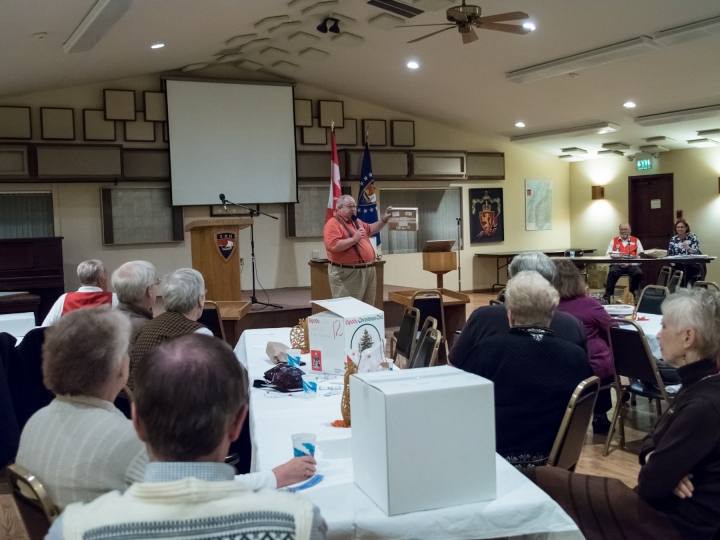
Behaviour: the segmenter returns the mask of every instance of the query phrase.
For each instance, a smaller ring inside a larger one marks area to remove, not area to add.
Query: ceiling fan
[[[530,28],[512,24],[500,24],[504,21],[524,20],[530,18],[525,12],[512,12],[481,17],[481,7],[473,5],[466,5],[465,0],[462,0],[462,5],[447,9],[446,14],[449,23],[444,23],[420,25],[407,25],[399,26],[395,28],[404,28],[424,26],[447,26],[443,29],[407,42],[412,43],[425,39],[456,27],[461,35],[464,45],[479,40],[474,28],[500,31],[524,35],[530,32]]]

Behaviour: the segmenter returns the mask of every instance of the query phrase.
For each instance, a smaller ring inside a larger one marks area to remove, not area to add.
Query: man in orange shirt
[[[328,271],[330,286],[333,298],[352,297],[371,305],[374,304],[376,289],[376,277],[374,265],[376,257],[375,251],[368,238],[378,233],[387,223],[391,216],[392,207],[388,207],[384,215],[375,223],[368,224],[356,219],[356,202],[350,195],[343,195],[337,199],[335,215],[325,223],[323,235],[327,254],[330,261]]]

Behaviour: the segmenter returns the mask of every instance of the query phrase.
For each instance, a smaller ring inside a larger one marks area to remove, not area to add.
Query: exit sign
[[[652,168],[652,163],[650,158],[646,159],[638,159],[637,162],[637,170],[648,170]]]

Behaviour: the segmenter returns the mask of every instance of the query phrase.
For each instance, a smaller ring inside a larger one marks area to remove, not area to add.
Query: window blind
[[[26,238],[49,237],[54,236],[54,226],[52,192],[35,192],[31,193],[0,193],[0,238],[4,239],[17,238]]]

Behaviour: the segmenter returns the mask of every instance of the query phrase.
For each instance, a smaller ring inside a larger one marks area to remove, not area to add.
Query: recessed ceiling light
[[[417,69],[419,68],[419,64],[415,61],[411,61],[407,63],[407,67],[410,69]]]
[[[524,28],[530,31],[534,31],[536,28],[536,26],[531,22],[526,22],[521,26]]]
[[[525,127],[525,123],[523,122],[518,122],[514,125],[519,128],[523,128]]]
[[[626,108],[635,108],[636,106],[636,104],[634,102],[630,101],[627,102],[622,105]]]
[[[165,47],[163,43],[159,43],[157,44],[153,44],[151,47],[151,49],[157,49]]]
[[[33,37],[37,39],[43,39],[47,36],[47,32],[39,32],[34,34],[33,33]]]
[[[712,147],[720,145],[717,141],[710,139],[704,138],[700,138],[702,139],[689,140],[686,142],[690,145],[701,148],[706,147]]]

